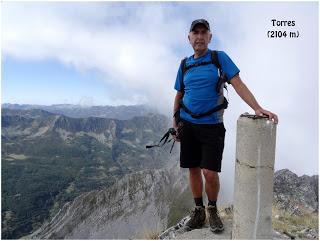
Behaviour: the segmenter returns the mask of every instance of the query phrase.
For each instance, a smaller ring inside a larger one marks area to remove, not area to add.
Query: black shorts
[[[221,172],[221,163],[223,154],[225,134],[225,128],[223,123],[213,124],[195,124],[182,120],[183,124],[182,130],[180,136],[180,142],[181,146],[180,151],[180,166],[183,168],[192,168],[199,167],[218,172]]]

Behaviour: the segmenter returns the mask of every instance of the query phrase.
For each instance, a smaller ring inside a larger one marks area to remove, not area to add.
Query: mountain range
[[[99,117],[104,118],[108,118],[122,120],[128,120],[138,116],[145,116],[151,113],[159,113],[153,108],[145,105],[119,106],[90,106],[78,105],[66,104],[42,105],[18,104],[3,103],[1,107],[5,109],[22,110],[27,110],[38,109],[47,111],[51,113],[64,115],[69,117],[78,118]]]
[[[167,117],[157,114],[150,114],[125,120],[98,117],[74,118],[60,114],[56,114],[40,109],[9,109],[3,108],[1,117],[2,123],[2,171],[2,238],[18,238],[27,234],[40,226],[45,220],[53,217],[62,207],[65,203],[71,201],[82,193],[111,186],[119,179],[130,173],[148,169],[156,169],[164,167],[172,158],[167,148],[146,150],[145,146],[158,141],[169,126]]]
[[[193,207],[193,200],[188,185],[188,172],[179,168],[177,147],[169,154],[170,145],[147,150],[144,146],[158,142],[171,123],[165,116],[155,113],[144,111],[144,107],[121,107],[122,114],[114,114],[120,119],[108,117],[107,112],[97,114],[105,117],[94,116],[91,107],[60,105],[55,113],[48,111],[53,106],[9,105],[2,105],[2,171],[2,239],[134,239],[170,239],[174,238],[217,239],[209,231],[186,233],[174,234],[170,230],[179,230],[179,220],[186,220],[188,211]],[[300,177],[286,169],[275,172],[274,181],[274,214],[273,218],[274,228],[280,234],[275,238],[315,238],[319,237],[316,225],[318,221],[318,174],[311,177],[305,175]],[[228,226],[233,219],[228,218],[232,212],[232,206],[222,210],[226,218],[226,232],[232,229]],[[71,117],[78,109],[82,109],[77,117]],[[308,223],[308,227],[300,223]],[[132,112],[134,108],[136,115]]]

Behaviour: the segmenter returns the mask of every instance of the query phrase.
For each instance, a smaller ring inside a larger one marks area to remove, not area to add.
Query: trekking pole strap
[[[159,142],[158,144],[154,145],[146,145],[146,147],[147,149],[155,147],[161,147],[167,143],[171,142],[172,139],[168,140],[171,133],[172,135],[173,131],[173,128],[170,128],[163,136]]]

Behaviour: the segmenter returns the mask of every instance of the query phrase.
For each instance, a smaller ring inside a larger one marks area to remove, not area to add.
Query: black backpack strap
[[[231,84],[227,77],[223,72],[218,58],[218,52],[217,50],[213,50],[212,52],[211,50],[211,60],[214,65],[218,68],[219,72],[219,76],[222,76],[223,77],[225,83]],[[223,76],[221,75],[225,75]]]
[[[211,52],[211,61],[205,62],[203,62],[195,64],[188,66],[186,64],[187,57],[182,60],[181,61],[182,76],[184,77],[185,74],[188,69],[199,66],[203,65],[214,64],[221,72],[221,66],[218,59],[218,54],[216,50],[212,51]]]
[[[212,52],[211,50],[211,60],[214,65],[219,69],[220,72],[221,70],[221,66],[218,59],[218,55],[217,50],[213,50]]]
[[[184,81],[184,77],[186,70],[187,72],[186,63],[187,57],[185,57],[185,58],[181,60],[181,64],[180,65],[182,72],[182,77],[180,81],[180,88],[181,86],[180,93],[181,91],[184,95],[184,88],[185,90]]]
[[[212,61],[206,61],[208,62],[203,62],[190,65],[186,67],[186,71],[194,67],[196,67],[206,65],[212,64]]]
[[[185,58],[181,60],[181,67],[182,71],[182,75],[183,77],[185,73],[187,69],[186,70],[186,65],[187,57],[185,57]]]
[[[216,87],[216,91],[219,93],[221,90],[221,86],[223,86],[227,91],[227,88],[225,84],[226,83],[230,84],[230,82],[227,77],[225,73],[223,73],[218,57],[218,51],[216,50],[211,50],[211,61],[198,63],[188,66],[186,65],[187,57],[182,60],[181,63],[182,76],[180,84],[181,88],[181,92],[184,94],[185,85],[184,84],[184,76],[187,70],[194,67],[211,64],[215,65],[218,70],[219,79],[217,84]]]
[[[214,113],[215,112],[219,111],[223,109],[227,109],[228,105],[228,102],[226,98],[224,96],[223,103],[219,105],[218,105],[212,109],[204,113],[198,114],[196,114],[190,111],[184,104],[182,100],[181,100],[180,104],[181,108],[183,108],[185,112],[192,116],[193,118],[198,119],[202,117],[210,115]]]
[[[218,82],[216,86],[216,91],[219,93],[221,90],[222,85],[228,92],[227,87],[225,84],[226,83],[230,84],[230,82],[227,77],[225,73],[222,70],[218,57],[218,52],[217,50],[213,50],[212,52],[211,50],[211,60],[214,65],[218,68],[219,76]]]

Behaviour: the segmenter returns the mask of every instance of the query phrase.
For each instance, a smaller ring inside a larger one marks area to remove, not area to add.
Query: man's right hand
[[[175,118],[173,118],[173,128],[175,129],[176,133],[177,134],[173,135],[174,140],[178,142],[181,142],[179,141],[181,140],[176,137],[179,136],[179,129],[177,124]]]

